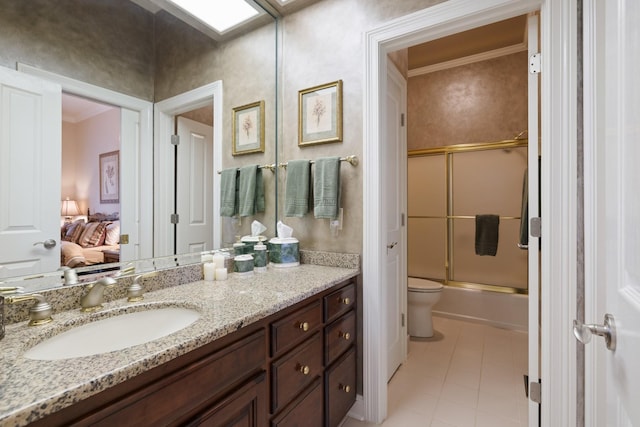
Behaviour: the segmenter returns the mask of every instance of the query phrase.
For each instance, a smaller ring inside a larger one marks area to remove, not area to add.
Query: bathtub
[[[528,295],[511,294],[464,288],[445,286],[442,292],[440,300],[433,308],[433,315],[486,324],[511,330],[528,331]]]

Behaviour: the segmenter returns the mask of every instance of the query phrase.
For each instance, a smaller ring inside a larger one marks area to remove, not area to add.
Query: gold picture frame
[[[264,100],[233,108],[232,133],[232,153],[234,156],[260,152],[264,152],[265,139]]]
[[[321,144],[335,142],[342,142],[343,131],[342,108],[342,80],[341,80],[317,86],[307,89],[299,91],[299,100],[298,104],[299,115],[298,132],[299,134],[298,145],[303,146]]]
[[[99,155],[100,192],[100,204],[119,203],[119,150],[105,153]]]

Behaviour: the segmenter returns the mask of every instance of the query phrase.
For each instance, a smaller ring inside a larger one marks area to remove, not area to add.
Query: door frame
[[[154,144],[154,163],[156,167],[154,174],[154,213],[155,229],[154,252],[155,256],[162,256],[173,255],[175,236],[169,216],[174,213],[175,189],[174,182],[174,173],[166,173],[166,171],[174,171],[175,154],[171,142],[171,135],[175,133],[174,124],[175,115],[213,104],[213,182],[214,194],[220,186],[220,175],[216,172],[222,169],[222,125],[223,85],[222,81],[217,81],[156,103],[154,107],[154,129],[155,133]],[[213,196],[213,248],[221,247],[221,217],[215,214],[220,211],[220,198]]]
[[[384,312],[383,285],[380,278],[385,276],[383,259],[385,252],[384,225],[381,220],[382,183],[378,171],[384,167],[380,146],[385,133],[381,102],[385,92],[385,84],[387,53],[465,30],[536,10],[541,12],[541,50],[544,54],[541,78],[541,206],[542,224],[540,342],[542,389],[541,425],[576,425],[576,381],[575,342],[571,330],[571,322],[575,314],[576,288],[576,153],[574,148],[576,139],[576,24],[577,8],[574,0],[451,0],[391,21],[364,34],[364,62],[363,137],[363,218],[363,369],[365,373],[363,387],[363,416],[370,421],[381,423],[387,416],[387,385],[384,377],[386,332],[379,313]]]
[[[131,256],[134,259],[149,258],[153,257],[153,211],[152,207],[153,169],[153,136],[152,121],[153,103],[62,75],[47,71],[22,63],[17,63],[17,70],[24,73],[60,84],[63,92],[81,96],[97,101],[106,103],[138,113],[139,123],[136,159],[128,159],[128,162],[135,162],[139,167],[136,176],[136,183],[135,188],[131,190],[135,198],[134,206],[126,207],[131,213],[127,216],[135,218],[134,223],[127,227],[131,236]],[[121,129],[121,132],[134,133],[137,129]],[[121,231],[127,234],[127,228]]]

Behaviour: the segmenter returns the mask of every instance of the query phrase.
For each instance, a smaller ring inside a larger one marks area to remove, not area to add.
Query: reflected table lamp
[[[74,216],[80,215],[80,213],[77,202],[74,200],[70,200],[67,196],[66,200],[63,200],[62,203],[61,215],[65,217],[65,223],[71,223]]]

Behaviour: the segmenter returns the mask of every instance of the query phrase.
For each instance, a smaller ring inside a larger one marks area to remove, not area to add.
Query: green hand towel
[[[256,212],[265,212],[265,194],[263,176],[262,169],[258,167],[256,173],[256,193],[255,200]]]
[[[314,212],[315,218],[324,218],[333,219],[337,218],[339,211],[340,185],[340,157],[329,157],[316,160],[314,171],[314,184],[313,188],[314,194]]]
[[[238,210],[237,191],[237,174],[238,170],[235,168],[223,170],[221,173],[221,184],[220,195],[221,199],[220,210],[220,215],[223,217],[231,217],[237,214]]]
[[[256,212],[256,193],[257,173],[258,169],[257,165],[251,165],[240,168],[239,179],[239,217],[253,216]]]
[[[309,160],[290,160],[287,165],[286,189],[285,198],[285,216],[290,217],[303,217],[309,210],[310,184],[310,164]]]

